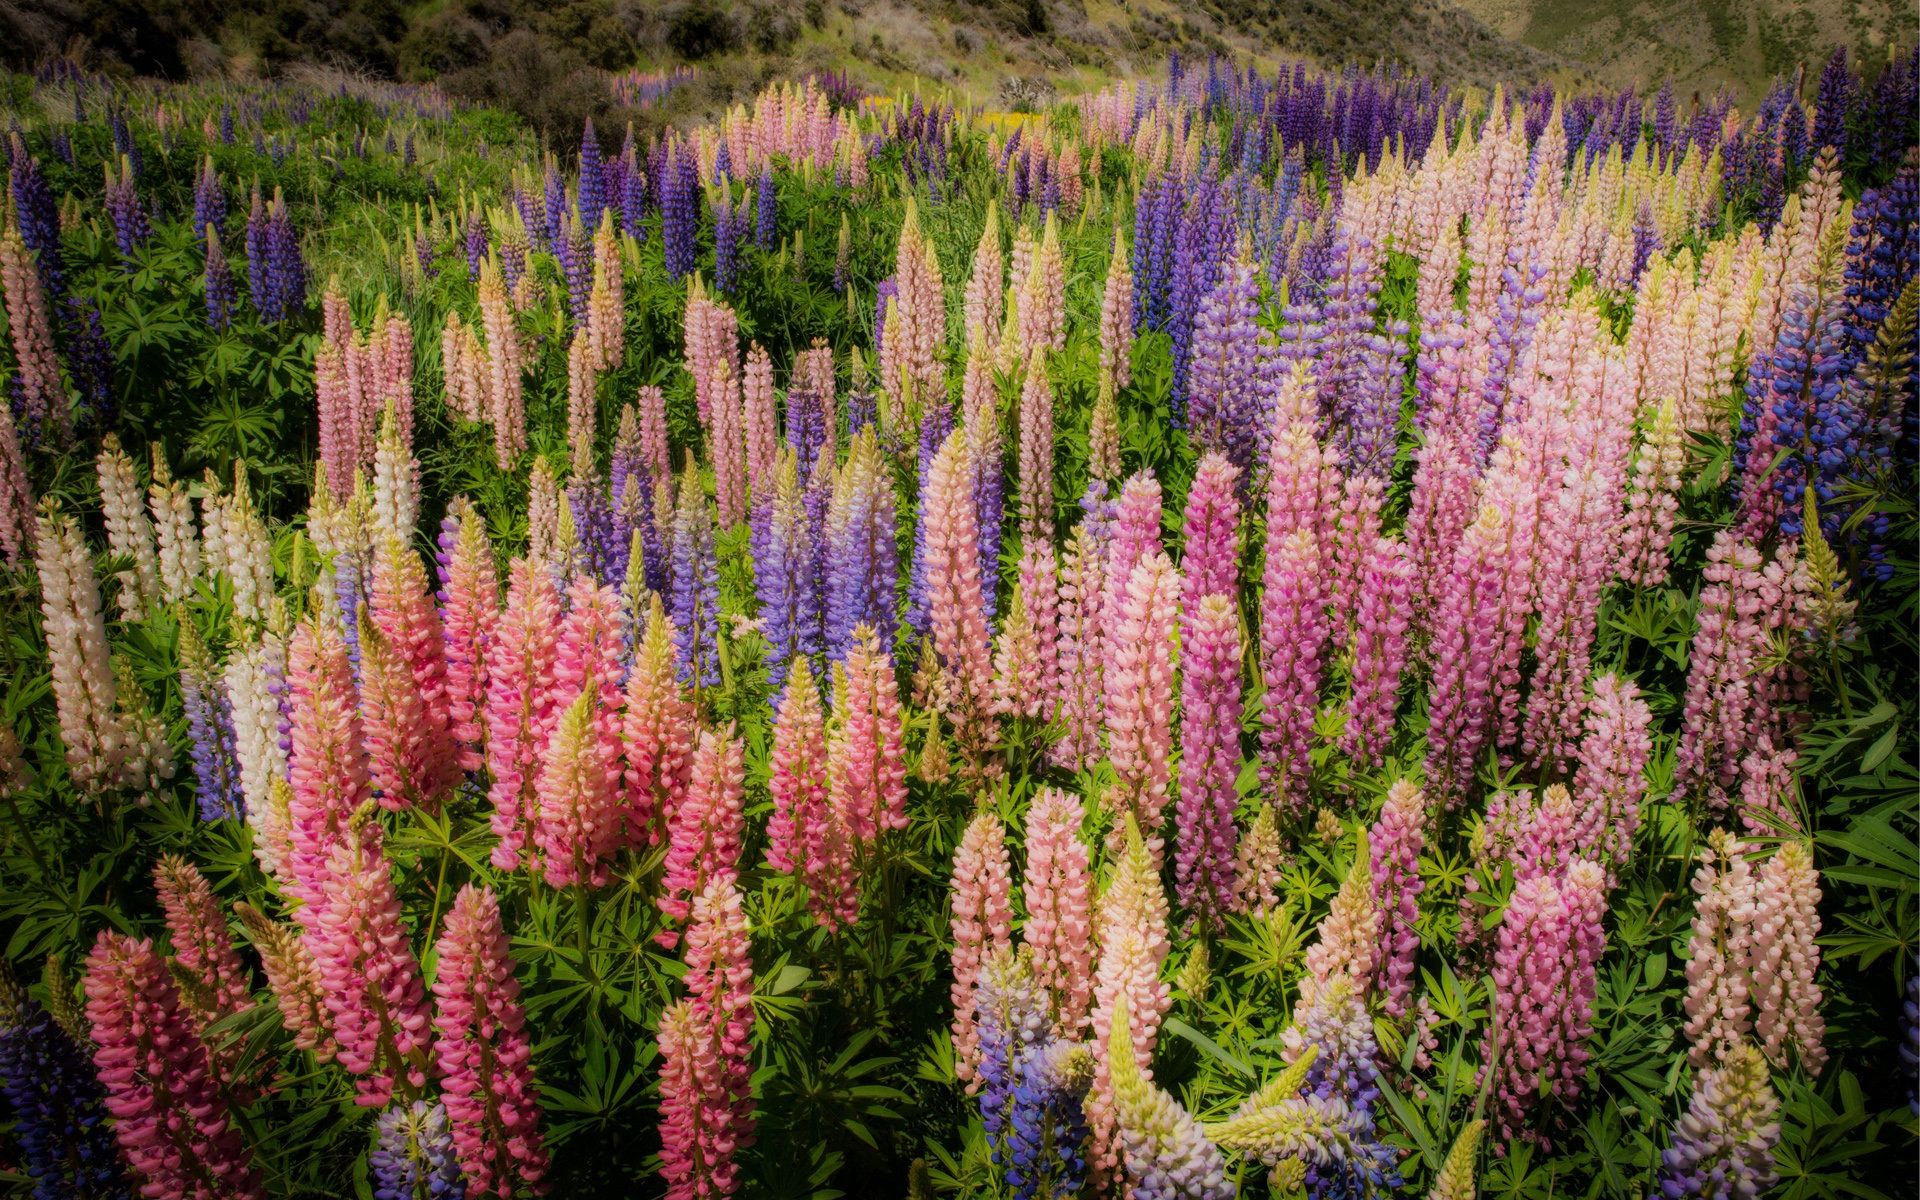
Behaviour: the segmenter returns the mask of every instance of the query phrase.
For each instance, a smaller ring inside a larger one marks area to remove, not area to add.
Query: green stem
[[[427,936],[430,942],[434,938],[437,930],[444,888],[447,865],[447,854],[441,853],[430,919],[427,928]]]
[[[32,859],[42,875],[50,874],[47,864],[24,818],[12,793],[8,790],[6,797],[8,808],[11,814],[15,829],[25,844]]]

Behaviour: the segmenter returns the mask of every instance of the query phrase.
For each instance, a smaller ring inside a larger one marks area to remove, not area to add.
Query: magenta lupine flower
[[[1156,549],[1141,559],[1133,569],[1124,597],[1106,625],[1111,642],[1106,672],[1104,721],[1108,737],[1108,752],[1117,777],[1116,787],[1104,798],[1116,814],[1130,814],[1137,822],[1156,868],[1162,862],[1164,842],[1160,834],[1169,783],[1174,694],[1173,645],[1179,621],[1180,576],[1164,553]],[[1108,841],[1112,854],[1121,851],[1119,825]]]
[[[909,823],[905,809],[906,779],[902,707],[891,657],[875,630],[863,625],[855,627],[853,642],[841,669],[836,671],[833,719],[829,750],[829,788],[833,810],[856,842],[870,842],[886,829],[905,829]]]
[[[1375,538],[1357,583],[1350,692],[1342,748],[1358,768],[1377,763],[1392,738],[1400,679],[1408,658],[1409,607],[1413,568],[1406,544],[1395,539]]]
[[[775,808],[768,824],[767,867],[793,876],[797,885],[806,889],[808,908],[822,926],[833,932],[858,920],[859,893],[854,875],[853,838],[831,802],[825,714],[811,669],[805,658],[798,660],[780,704],[773,732],[769,789]]]
[[[1100,705],[1104,690],[1104,663],[1100,619],[1104,588],[1101,550],[1083,521],[1070,535],[1059,575],[1059,634],[1056,676],[1058,711],[1063,731],[1051,754],[1056,763],[1071,770],[1082,770],[1099,752]]]
[[[1478,513],[1475,499],[1479,474],[1470,436],[1450,428],[1434,433],[1419,452],[1406,528],[1406,539],[1414,573],[1412,588],[1413,608],[1423,628],[1435,629],[1439,604],[1453,578],[1453,564],[1464,534]]]
[[[1598,864],[1576,858],[1560,872],[1523,878],[1516,885],[1499,929],[1491,975],[1494,1012],[1483,1046],[1483,1070],[1493,1073],[1494,1119],[1504,1137],[1524,1137],[1551,1149],[1550,1138],[1531,1120],[1535,1108],[1548,1101],[1569,1108],[1579,1096],[1590,1052],[1584,1044],[1591,1030],[1599,959],[1604,949],[1605,876]]]
[[[953,854],[950,902],[953,945],[951,956],[953,977],[950,992],[954,1008],[952,1030],[958,1078],[967,1082],[969,1092],[976,1090],[979,1052],[973,989],[982,964],[994,949],[1011,945],[1010,866],[1003,825],[993,813],[983,808],[974,815]]]
[[[539,1129],[541,1111],[509,938],[503,929],[497,898],[491,888],[464,886],[446,916],[444,932],[437,945],[435,1037],[434,1048],[452,1136],[470,1196],[497,1196],[504,1200],[523,1191],[544,1195],[547,1158]]]
[[[606,879],[605,861],[625,842],[626,792],[622,785],[623,732],[621,714],[624,643],[620,626],[621,600],[616,592],[583,573],[573,581],[554,666],[551,694],[559,716],[541,763],[537,786],[540,802],[532,833],[549,883],[556,888],[577,882],[599,887]]]
[[[1041,788],[1033,797],[1027,813],[1024,834],[1026,865],[1022,883],[1027,918],[1020,937],[1032,951],[1035,976],[1051,993],[1051,1008],[1061,1028],[1072,1034],[1087,1023],[1092,995],[1094,946],[1091,918],[1093,880],[1089,866],[1089,848],[1079,835],[1085,814],[1081,798],[1055,788]]]
[[[1375,910],[1382,915],[1381,952],[1375,981],[1386,1011],[1397,1018],[1406,1015],[1420,939],[1417,929],[1418,897],[1424,886],[1417,861],[1425,843],[1425,797],[1417,786],[1403,779],[1390,786],[1380,816],[1368,835]]]
[[[1628,865],[1640,820],[1640,804],[1646,793],[1645,769],[1652,747],[1650,735],[1651,713],[1634,682],[1610,672],[1594,680],[1591,699],[1585,707],[1585,734],[1577,750],[1578,766],[1572,786],[1576,815],[1574,838],[1580,854],[1606,864],[1610,878]]]
[[[1241,470],[1219,452],[1207,452],[1200,460],[1188,496],[1184,519],[1184,549],[1181,567],[1185,582],[1183,609],[1190,621],[1202,597],[1210,595],[1236,596],[1239,589],[1239,504],[1236,492]]]
[[[1310,426],[1297,420],[1281,425],[1272,441],[1268,462],[1267,515],[1269,541],[1300,529],[1309,532],[1325,554],[1332,551],[1336,516],[1340,509],[1341,481],[1333,454],[1319,445]],[[1329,569],[1323,564],[1319,570],[1324,577]]]
[[[1461,803],[1472,783],[1481,752],[1493,743],[1498,731],[1495,688],[1511,626],[1524,620],[1524,609],[1509,595],[1508,582],[1514,532],[1507,514],[1494,504],[1486,503],[1463,540],[1431,621],[1433,674],[1430,692],[1428,780],[1450,807]]]
[[[355,1104],[376,1108],[386,1106],[397,1088],[416,1095],[427,1083],[429,1038],[427,1000],[419,965],[408,938],[383,844],[382,827],[362,811],[333,846],[311,907],[298,910],[306,944],[317,966],[338,1046],[336,1060],[357,1078]]]
[[[1588,678],[1602,599],[1616,559],[1614,533],[1621,504],[1621,481],[1608,464],[1591,462],[1568,468],[1564,482],[1543,504],[1533,604],[1538,616],[1535,656],[1522,749],[1538,763],[1570,759],[1581,726],[1582,696]]]
[[[552,574],[542,565],[521,557],[512,563],[506,603],[493,629],[487,652],[486,758],[491,778],[491,829],[500,839],[490,858],[497,869],[512,870],[519,865],[539,803],[535,788],[549,736],[559,717],[555,684],[561,623],[559,598]]]
[[[115,1119],[114,1134],[129,1165],[146,1180],[142,1193],[165,1200],[264,1200],[265,1188],[209,1068],[205,1047],[153,942],[102,930],[89,957],[85,986],[95,1069],[106,1093],[105,1108]]]
[[[1226,913],[1233,910],[1236,891],[1235,854],[1238,832],[1233,819],[1238,800],[1236,784],[1240,767],[1239,739],[1242,715],[1240,668],[1242,653],[1238,609],[1230,594],[1214,593],[1201,598],[1195,608],[1183,612],[1181,722],[1181,766],[1177,821],[1176,877],[1180,904],[1206,924],[1218,925]]]
[[[744,830],[744,747],[731,724],[723,731],[704,730],[700,733],[685,798],[669,823],[668,848],[657,906],[673,921],[684,921],[691,912],[691,903],[716,877],[737,877]],[[655,936],[660,944],[671,949],[679,940],[679,932],[668,927]]]
[[[1298,811],[1305,810],[1305,780],[1310,771],[1313,734],[1326,634],[1324,576],[1318,546],[1310,529],[1287,531],[1270,516],[1261,610],[1260,663],[1265,689],[1262,706],[1260,777],[1270,796]]]

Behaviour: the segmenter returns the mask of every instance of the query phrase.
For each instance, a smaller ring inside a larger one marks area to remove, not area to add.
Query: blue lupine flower
[[[13,1115],[13,1132],[21,1148],[21,1164],[32,1183],[32,1200],[124,1200],[134,1192],[123,1171],[97,1079],[87,1053],[35,1002],[23,998],[8,984],[0,998],[0,1091]]]
[[[376,1200],[463,1200],[466,1184],[452,1140],[444,1103],[417,1099],[410,1104],[395,1102],[377,1117],[377,1141],[368,1158]]]

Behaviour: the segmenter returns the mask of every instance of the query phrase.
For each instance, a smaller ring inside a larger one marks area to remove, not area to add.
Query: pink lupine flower
[[[736,380],[739,376],[740,356],[736,318],[732,309],[710,298],[696,275],[689,289],[683,325],[686,364],[695,384],[697,412],[703,429],[711,435],[713,428],[715,401],[714,394],[722,377]]]
[[[1236,489],[1240,470],[1222,454],[1214,450],[1201,457],[1188,496],[1184,519],[1185,546],[1181,566],[1185,583],[1182,607],[1190,622],[1203,596],[1218,594],[1231,597],[1238,594],[1239,556],[1238,528],[1240,511]]]
[[[1122,821],[1124,848],[1111,883],[1100,898],[1096,926],[1100,954],[1094,985],[1094,1080],[1085,1106],[1091,1135],[1090,1158],[1096,1180],[1115,1177],[1121,1163],[1121,1147],[1114,1105],[1108,1046],[1118,1011],[1123,1009],[1136,1064],[1150,1077],[1160,1021],[1171,1006],[1171,990],[1159,976],[1169,950],[1167,901],[1146,846],[1130,818]]]
[[[253,1007],[249,974],[235,950],[217,899],[201,872],[184,858],[166,853],[155,867],[155,886],[164,911],[176,965],[199,986],[183,998],[199,1031],[220,1017]]]
[[[1344,481],[1339,510],[1331,531],[1332,543],[1328,548],[1328,600],[1334,619],[1330,625],[1335,646],[1343,648],[1348,644],[1359,608],[1362,585],[1366,572],[1373,561],[1381,524],[1380,512],[1384,497],[1383,481],[1378,476],[1352,476]]]
[[[1619,480],[1608,470],[1589,467],[1568,469],[1564,483],[1544,505],[1534,604],[1538,619],[1533,673],[1522,749],[1537,761],[1564,761],[1571,757],[1581,724],[1581,695],[1588,677],[1601,604],[1615,556],[1609,532],[1619,507]]]
[[[24,243],[15,217],[10,212],[0,236],[0,285],[4,285],[7,315],[18,375],[19,400],[30,429],[44,427],[55,445],[63,446],[73,437],[72,412],[60,375],[59,361],[55,352],[47,296],[33,258]]]
[[[1784,546],[1772,561],[1728,531],[1721,532],[1707,553],[1690,662],[1682,729],[1676,752],[1675,781],[1681,793],[1698,788],[1715,807],[1725,807],[1745,756],[1765,737],[1776,744],[1784,740],[1785,711],[1804,690],[1804,680],[1793,661],[1766,667],[1775,634],[1796,629],[1802,620],[1792,599],[1802,582],[1793,569],[1793,548]]]
[[[120,610],[124,621],[139,620],[162,599],[160,573],[152,525],[142,504],[133,464],[112,434],[106,435],[95,463],[101,501],[102,515],[113,554],[133,560],[133,569],[118,572]]]
[[[0,413],[0,550],[9,564],[18,568],[34,551],[34,499],[21,448],[18,429],[9,404]]]
[[[1591,1032],[1598,962],[1604,949],[1605,873],[1593,862],[1576,858],[1562,871],[1518,880],[1499,929],[1492,973],[1493,1016],[1485,1040],[1482,1070],[1493,1073],[1494,1118],[1504,1137],[1525,1137],[1551,1149],[1550,1140],[1533,1127],[1529,1115],[1548,1098],[1569,1108],[1579,1096],[1590,1054],[1584,1043]]]
[[[506,601],[487,650],[487,766],[491,776],[492,830],[501,839],[490,856],[495,867],[508,871],[518,867],[537,806],[535,783],[550,733],[558,718],[555,686],[560,630],[559,599],[553,578],[544,565],[524,558],[513,561]]]
[[[356,708],[352,666],[342,628],[319,605],[294,631],[289,649],[287,682],[291,719],[289,769],[289,853],[282,876],[290,895],[311,907],[317,905],[333,849],[344,835],[349,820],[371,797],[371,786]]]
[[[1063,732],[1051,755],[1055,762],[1071,770],[1081,770],[1097,755],[1104,666],[1100,621],[1104,590],[1101,551],[1084,524],[1076,527],[1070,535],[1059,575],[1059,634],[1056,672],[1057,704]]]
[[[1620,580],[1642,587],[1657,587],[1667,576],[1674,521],[1678,510],[1678,493],[1685,465],[1684,432],[1673,400],[1663,401],[1635,459],[1633,483],[1615,571]]]
[[[527,446],[523,373],[526,367],[524,353],[507,294],[499,259],[491,256],[483,268],[477,291],[477,301],[487,342],[487,415],[494,427],[496,465],[502,470],[510,470],[514,460]]]
[[[973,988],[983,962],[994,949],[1011,945],[1010,867],[1004,828],[993,812],[983,809],[975,813],[953,854],[950,902],[953,945],[951,956],[953,975],[950,992],[954,1008],[952,1033],[956,1057],[955,1070],[970,1092],[976,1090],[979,1055]]]
[[[1130,814],[1137,821],[1156,868],[1162,861],[1164,843],[1159,834],[1170,781],[1174,690],[1173,645],[1179,618],[1179,574],[1162,552],[1155,550],[1135,565],[1122,602],[1108,626],[1112,646],[1105,676],[1105,719],[1110,757],[1119,782],[1105,800],[1117,814]],[[1120,828],[1109,837],[1109,852],[1120,853]]]
[[[734,1154],[754,1142],[748,1041],[753,1019],[751,1005],[752,974],[747,926],[739,894],[729,877],[714,880],[694,902],[695,923],[688,936],[688,997],[672,1004],[660,1019],[662,1171],[671,1200],[732,1196],[739,1183]]]
[[[1685,1033],[1690,1041],[1689,1060],[1695,1067],[1726,1056],[1733,1047],[1744,1043],[1754,1024],[1750,982],[1758,893],[1752,864],[1745,852],[1750,848],[1723,830],[1714,830],[1699,856],[1701,864],[1690,881],[1696,897],[1688,949]]]
[[[809,662],[804,656],[797,659],[784,691],[774,728],[770,788],[774,809],[767,828],[769,844],[766,856],[767,867],[793,876],[797,884],[806,889],[808,907],[822,926],[833,932],[858,920],[859,894],[853,876],[853,839],[830,801],[825,714]]]
[[[145,1181],[141,1192],[158,1200],[253,1200],[267,1193],[208,1067],[206,1050],[153,943],[102,930],[90,955],[85,986],[95,1068],[106,1095],[106,1109],[115,1119],[114,1134],[129,1164]]]
[[[589,331],[577,328],[570,342],[567,355],[567,396],[569,465],[574,477],[586,476],[593,472],[598,402],[597,390],[598,380],[592,361]]]
[[[1317,544],[1331,549],[1335,518],[1340,509],[1341,482],[1333,451],[1321,448],[1310,425],[1297,421],[1278,427],[1270,449],[1267,491],[1268,542],[1296,531],[1311,532]]]
[[[884,829],[906,829],[906,775],[902,708],[892,661],[870,625],[855,626],[853,641],[842,668],[836,672],[835,699],[829,753],[829,787],[832,809],[857,843],[871,842]]]
[[[1127,480],[1122,489],[1108,534],[1104,561],[1101,566],[1102,613],[1116,614],[1120,611],[1135,567],[1150,554],[1160,550],[1162,491],[1160,483],[1150,470],[1143,470]],[[1114,645],[1114,632],[1110,623],[1102,621],[1103,663],[1110,669]]]
[[[1101,385],[1106,394],[1116,394],[1130,385],[1131,375],[1133,277],[1128,258],[1128,248],[1121,226],[1116,222],[1101,308],[1099,369]]]
[[[1303,963],[1307,976],[1321,986],[1337,980],[1344,981],[1353,996],[1363,998],[1371,985],[1382,960],[1385,915],[1379,906],[1373,874],[1373,856],[1368,835],[1363,831],[1357,837],[1353,859],[1340,887],[1318,927],[1316,940],[1306,951]]]
[[[531,835],[548,885],[558,888],[574,885],[600,887],[608,881],[606,862],[624,834],[618,760],[610,761],[600,735],[595,692],[581,691],[561,715],[543,756],[537,784],[539,807]]]
[[[45,637],[62,743],[72,784],[83,793],[98,792],[117,785],[129,756],[132,736],[118,703],[118,687],[110,659],[101,599],[91,554],[75,521],[48,502],[39,514],[35,550]]]
[[[1050,714],[1056,686],[1054,645],[1058,632],[1056,582],[1050,543],[1035,540],[1023,548],[1018,579],[1002,625],[995,656],[995,688],[993,712],[1029,718],[1045,718]]]
[[[982,571],[973,497],[973,460],[962,428],[950,434],[928,468],[928,507],[922,517],[926,547],[926,572],[932,640],[944,671],[952,682],[956,725],[968,725],[983,719],[989,708],[992,685],[991,653],[985,614]]]
[[[1089,867],[1089,849],[1079,835],[1085,812],[1080,798],[1055,788],[1041,788],[1033,797],[1026,818],[1024,842],[1027,861],[1022,886],[1027,916],[1021,939],[1032,950],[1035,978],[1049,989],[1058,1026],[1072,1035],[1087,1022],[1092,994],[1094,955],[1091,918],[1092,877]]]
[[[1297,810],[1303,810],[1321,673],[1321,657],[1326,638],[1325,599],[1319,549],[1309,528],[1284,531],[1284,526],[1270,523],[1261,607],[1260,662],[1265,688],[1262,712],[1260,779],[1274,797]]]
[[[1465,431],[1448,427],[1433,434],[1419,452],[1406,528],[1406,540],[1414,572],[1412,592],[1414,610],[1423,628],[1438,630],[1440,618],[1437,610],[1453,577],[1455,557],[1461,546],[1464,533],[1474,521],[1478,510],[1474,500],[1480,471],[1475,461],[1473,437]]]
[[[628,675],[623,715],[626,845],[636,848],[658,843],[686,794],[692,767],[698,722],[692,705],[684,698],[678,679],[678,666],[670,621],[658,592],[652,594],[645,631]]]
[[[719,521],[724,526],[732,526],[745,518],[748,507],[745,418],[739,373],[732,364],[723,361],[714,368],[715,376],[708,389],[712,404],[712,426],[709,442],[709,453],[715,476],[715,495]]]
[[[1490,502],[1468,529],[1431,620],[1433,675],[1430,692],[1429,757],[1428,777],[1431,785],[1452,807],[1465,798],[1480,754],[1497,736],[1497,676],[1505,657],[1504,642],[1515,615],[1524,620],[1524,612],[1509,614],[1508,570],[1513,534],[1507,514]]]
[[[539,1196],[548,1190],[543,1179],[548,1163],[539,1128],[541,1109],[509,939],[502,926],[497,897],[489,887],[463,886],[445,920],[445,931],[437,944],[436,1001],[434,1054],[440,1074],[452,1139],[471,1195],[508,1198],[526,1190]]]
[[[1022,534],[1029,539],[1048,540],[1052,538],[1055,512],[1053,491],[1054,425],[1054,398],[1051,382],[1048,377],[1046,355],[1038,354],[1028,362],[1019,403],[1019,504]]]
[[[1646,793],[1645,768],[1651,752],[1651,712],[1634,682],[1609,672],[1594,681],[1592,696],[1586,708],[1585,734],[1578,748],[1578,767],[1572,784],[1577,816],[1573,838],[1580,854],[1607,865],[1610,878],[1628,865],[1640,820],[1640,804]]]
[[[968,330],[996,328],[1002,320],[1002,292],[1004,267],[998,202],[990,200],[983,229],[974,251],[971,272],[963,294],[963,324]]]
[[[1821,990],[1815,981],[1822,956],[1817,941],[1821,926],[1818,909],[1821,893],[1809,843],[1795,840],[1785,842],[1762,866],[1756,878],[1752,936],[1751,992],[1755,1034],[1764,1053],[1776,1065],[1785,1066],[1790,1046],[1811,1073],[1818,1075],[1826,1060]]]
[[[745,369],[744,392],[744,442],[749,496],[758,496],[771,479],[780,444],[776,421],[772,366],[768,353],[755,341],[748,354]]]
[[[1741,761],[1741,821],[1748,832],[1763,834],[1790,831],[1804,833],[1804,819],[1796,803],[1797,795],[1793,768],[1800,755],[1791,746],[1775,747],[1770,736],[1762,732],[1755,748]]]
[[[1358,581],[1351,688],[1342,748],[1360,767],[1378,762],[1392,736],[1400,681],[1408,656],[1408,609],[1413,567],[1404,542],[1377,537]]]
[[[418,555],[389,533],[376,550],[368,605],[361,621],[361,712],[373,777],[383,806],[394,811],[414,806],[433,812],[459,779],[458,747],[451,730],[446,661],[440,624],[427,591],[426,573]]]
[[[1242,654],[1238,609],[1229,595],[1216,593],[1200,598],[1196,607],[1183,613],[1181,753],[1176,874],[1181,906],[1199,916],[1203,924],[1218,925],[1225,913],[1234,910],[1237,784],[1240,765],[1239,739],[1242,717],[1240,670]]]
[[[476,771],[483,765],[485,741],[484,710],[487,692],[486,653],[501,613],[495,560],[482,515],[465,497],[456,497],[449,507],[449,514],[442,535],[443,563],[440,619],[445,660],[448,724],[457,745],[457,765],[465,771]]]
[[[1064,272],[1057,210],[1049,210],[1041,239],[1023,281],[1024,285],[1019,300],[1019,335],[1022,359],[1031,367],[1041,360],[1040,350],[1057,353],[1064,348],[1065,324],[1064,301]]]
[[[1401,779],[1389,788],[1380,816],[1367,838],[1371,851],[1371,869],[1375,908],[1382,918],[1380,959],[1375,981],[1387,1012],[1398,1018],[1406,1014],[1420,938],[1417,930],[1418,898],[1424,886],[1417,861],[1425,843],[1425,797],[1414,783]]]
[[[305,942],[318,968],[337,1043],[337,1061],[356,1077],[356,1105],[384,1107],[398,1088],[416,1095],[427,1081],[428,1007],[420,970],[404,926],[379,823],[361,812],[332,847],[312,905],[298,911]]]
[[[672,472],[665,418],[665,403],[662,391],[658,386],[646,385],[637,389],[635,406],[641,447],[641,458],[655,487],[659,487],[672,476]]]
[[[685,921],[691,910],[691,902],[719,875],[737,876],[745,827],[743,746],[731,724],[725,731],[704,730],[700,733],[685,797],[669,823],[668,847],[658,906],[672,921]],[[668,927],[655,936],[660,944],[671,949],[679,939],[678,931]]]

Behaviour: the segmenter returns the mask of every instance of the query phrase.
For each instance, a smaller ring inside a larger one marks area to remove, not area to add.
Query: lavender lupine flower
[[[691,458],[679,487],[679,503],[673,522],[671,580],[668,593],[681,679],[698,688],[716,687],[720,682],[718,637],[720,616],[718,578],[711,514]]]
[[[821,650],[821,617],[812,573],[818,556],[804,508],[796,456],[790,448],[781,454],[771,485],[754,506],[750,535],[769,683],[777,694],[783,689],[789,665],[796,656],[812,656]]]
[[[207,248],[204,273],[205,305],[209,327],[222,333],[230,327],[232,311],[235,303],[235,284],[232,273],[220,245],[217,232],[210,227],[207,236]]]
[[[470,282],[477,282],[489,254],[489,242],[484,218],[477,208],[468,213],[464,229],[463,245],[468,265]]]
[[[188,721],[200,816],[205,821],[244,817],[245,805],[241,790],[231,702],[223,676],[215,671],[209,653],[191,621],[183,618],[180,623],[180,680],[183,708]]]
[[[891,645],[898,625],[896,528],[898,503],[871,424],[856,433],[847,460],[836,478],[824,532],[827,589],[824,609],[826,650],[831,661],[842,662],[854,642],[855,629],[864,624],[874,629],[882,645]]]
[[[1048,1016],[1047,990],[1035,981],[1027,948],[997,950],[985,964],[975,988],[976,1022],[981,1048],[979,1101],[995,1164],[1001,1167],[1014,1196],[1022,1200],[1073,1194],[1083,1182],[1087,1128],[1081,1102],[1093,1078],[1093,1059],[1088,1047],[1054,1036]]]
[[[420,1099],[408,1104],[396,1101],[378,1116],[376,1145],[368,1157],[375,1200],[463,1200],[466,1182],[451,1135],[444,1103]]]
[[[1490,342],[1487,370],[1481,388],[1478,434],[1479,460],[1483,465],[1492,452],[1505,419],[1507,401],[1539,321],[1546,297],[1544,263],[1523,260],[1524,252],[1516,247],[1509,251],[1507,266],[1503,269]]]
[[[988,429],[979,434],[984,443],[976,445],[972,456],[974,473],[973,496],[977,529],[978,560],[981,565],[984,609],[987,618],[992,621],[997,611],[997,587],[1005,514],[1005,473],[998,429]]]
[[[765,254],[773,250],[777,236],[777,197],[770,165],[763,165],[755,200],[755,244]]]
[[[1750,1044],[1740,1042],[1726,1058],[1700,1070],[1687,1111],[1675,1125],[1670,1148],[1662,1152],[1662,1170],[1653,1200],[1681,1200],[1686,1197],[1758,1197],[1776,1181],[1772,1150],[1779,1140],[1778,1101],[1770,1084],[1767,1063],[1759,1051]]]
[[[1828,298],[1803,286],[1789,299],[1774,348],[1750,364],[1747,386],[1748,403],[1736,444],[1736,457],[1746,481],[1741,501],[1742,535],[1759,541],[1775,523],[1790,536],[1800,533],[1804,491],[1811,485],[1821,507],[1837,498],[1847,476],[1859,410],[1845,396],[1840,378],[1843,328]]]
[[[1911,976],[1907,982],[1902,1009],[1902,1036],[1899,1052],[1909,1083],[1909,1108],[1915,1115],[1920,1116],[1920,1090],[1916,1090],[1916,1078],[1920,1076],[1920,976]]]
[[[1227,266],[1220,283],[1205,295],[1194,323],[1193,356],[1188,389],[1190,437],[1199,451],[1220,450],[1234,464],[1242,480],[1251,479],[1259,454],[1264,424],[1261,402],[1259,332],[1255,324],[1258,305],[1258,289],[1252,262],[1243,256]]]
[[[25,998],[9,981],[0,981],[0,1093],[13,1115],[12,1131],[20,1146],[20,1163],[32,1185],[31,1200],[107,1200],[131,1195],[93,1066],[86,1051],[38,1004]]]

